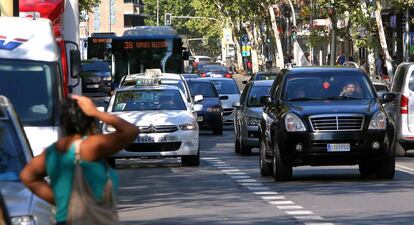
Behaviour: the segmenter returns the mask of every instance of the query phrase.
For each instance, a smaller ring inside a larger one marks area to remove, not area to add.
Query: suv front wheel
[[[292,179],[292,167],[291,165],[287,165],[282,159],[281,155],[280,150],[277,143],[274,144],[273,153],[273,176],[275,181],[287,181]]]

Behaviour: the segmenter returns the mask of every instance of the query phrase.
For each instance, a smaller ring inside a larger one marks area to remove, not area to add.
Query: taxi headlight
[[[386,123],[386,118],[385,113],[381,112],[383,111],[377,111],[373,116],[369,124],[369,125],[368,129],[373,130],[382,130],[386,129],[387,124]]]
[[[207,112],[220,112],[221,110],[221,108],[219,107],[208,107],[207,110]]]
[[[289,132],[295,132],[302,131],[306,131],[306,129],[302,121],[297,115],[292,113],[288,113],[285,118],[285,122],[286,130]]]
[[[186,123],[188,124],[179,125],[180,129],[183,130],[195,130],[197,128],[197,124],[193,123]]]
[[[113,127],[109,125],[106,125],[104,131],[107,133],[112,133],[116,131],[117,130]]]
[[[31,216],[19,216],[15,217],[11,217],[11,221],[12,225],[35,225],[35,222],[33,217]]]
[[[251,126],[258,126],[260,122],[260,119],[258,118],[252,117],[248,117],[248,125]]]

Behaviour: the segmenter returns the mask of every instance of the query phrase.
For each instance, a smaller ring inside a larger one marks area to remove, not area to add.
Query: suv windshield
[[[237,85],[233,79],[224,79],[222,80],[211,80],[219,94],[240,94],[240,92]]]
[[[0,60],[0,94],[7,96],[14,106],[24,125],[41,126],[53,126],[53,100],[55,95],[52,90],[54,88],[59,88],[60,84],[53,84],[53,80],[57,80],[60,75],[57,65],[55,67],[51,64],[43,62],[23,61]]]
[[[364,74],[354,73],[348,73],[344,74],[338,73],[332,73],[322,72],[324,73],[290,74],[286,79],[284,89],[284,100],[292,101],[321,100],[331,100],[354,99],[371,99],[375,97],[370,86],[367,78]]]
[[[189,86],[192,97],[193,97],[196,95],[203,95],[204,98],[218,98],[218,94],[214,87],[211,83],[201,82],[189,82],[188,84]]]
[[[163,89],[161,90],[139,90],[119,91],[116,93],[114,105],[112,110],[113,112],[128,111],[135,111],[158,110],[187,110],[186,105],[181,95],[179,90],[169,89]]]
[[[260,97],[263,96],[268,95],[271,88],[271,86],[253,86],[250,91],[249,94],[247,101],[247,106],[250,107],[259,107],[263,106],[260,104]]]
[[[27,162],[24,154],[22,146],[17,137],[17,135],[13,127],[9,121],[5,120],[0,120],[0,181],[19,181],[19,175],[21,171]]]

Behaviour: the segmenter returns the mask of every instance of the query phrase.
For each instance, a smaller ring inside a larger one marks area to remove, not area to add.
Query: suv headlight
[[[292,113],[288,113],[285,117],[285,122],[286,130],[289,132],[295,132],[302,131],[306,131],[306,129],[302,121],[296,114]]]
[[[11,217],[11,221],[12,225],[35,225],[35,222],[33,217],[31,216],[19,216],[15,217]]]
[[[378,111],[373,115],[369,124],[369,125],[368,129],[373,130],[382,130],[386,129],[387,124],[386,123],[386,117],[384,112],[380,111]]]
[[[250,117],[246,118],[248,119],[248,125],[251,126],[258,126],[260,122],[260,118]]]
[[[185,124],[179,125],[180,129],[185,131],[188,130],[196,130],[197,126],[197,124],[195,123],[189,123]]]
[[[112,77],[110,76],[106,77],[103,77],[103,80],[106,81],[111,81],[112,79]]]

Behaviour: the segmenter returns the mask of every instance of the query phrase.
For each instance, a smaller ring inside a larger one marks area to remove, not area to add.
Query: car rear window
[[[255,80],[273,80],[275,79],[277,75],[275,74],[257,74],[255,78]]]
[[[90,62],[82,63],[81,68],[82,71],[85,72],[93,72],[106,71],[110,71],[109,64],[107,62],[103,62],[97,61],[99,62]]]
[[[386,85],[374,84],[374,87],[377,92],[382,91],[388,92],[388,87]]]
[[[214,87],[211,83],[201,82],[190,82],[188,83],[190,90],[192,98],[193,97],[196,95],[203,95],[203,97],[211,98],[214,97],[218,97],[218,94]]]
[[[218,66],[204,66],[203,70],[206,72],[228,72],[228,71],[227,67],[223,66],[216,65]]]
[[[233,79],[224,79],[222,80],[211,80],[219,94],[240,94],[240,91],[237,85]]]

